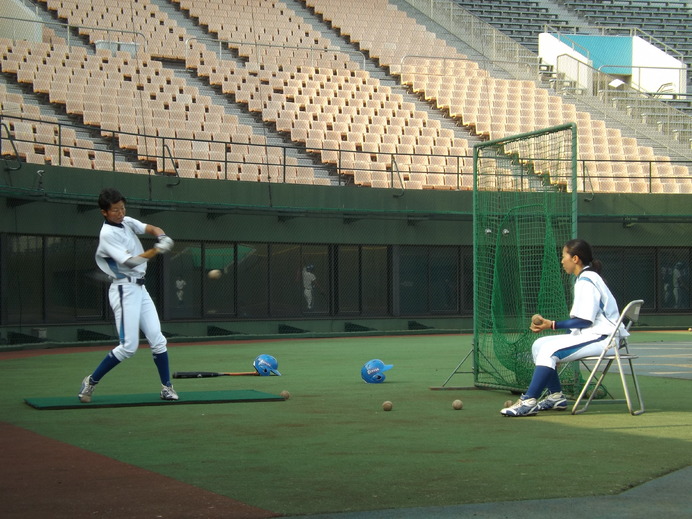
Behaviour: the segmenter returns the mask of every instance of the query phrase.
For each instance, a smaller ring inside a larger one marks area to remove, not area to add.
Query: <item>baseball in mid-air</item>
[[[221,278],[222,274],[222,271],[218,269],[213,269],[208,272],[208,278],[211,279],[215,280]]]

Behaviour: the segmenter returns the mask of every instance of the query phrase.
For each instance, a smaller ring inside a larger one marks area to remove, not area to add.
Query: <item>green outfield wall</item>
[[[88,341],[112,337],[113,328],[101,285],[82,286],[78,275],[71,282],[69,272],[93,270],[93,253],[102,219],[95,200],[103,187],[116,187],[127,197],[128,215],[164,228],[184,250],[205,249],[208,262],[212,251],[229,247],[240,264],[249,245],[263,266],[260,270],[228,268],[234,282],[225,294],[212,294],[213,286],[203,277],[205,265],[197,265],[190,286],[198,286],[199,307],[180,313],[173,307],[175,268],[171,257],[160,265],[149,266],[153,284],[148,286],[159,307],[166,330],[172,339],[229,334],[239,336],[296,333],[318,334],[469,331],[472,327],[471,300],[472,192],[360,188],[352,186],[315,186],[188,179],[23,164],[19,170],[4,169],[0,174],[0,341],[9,346],[31,340],[50,342]],[[580,193],[578,205],[578,234],[592,243],[610,271],[620,300],[643,292],[648,304],[643,313],[645,326],[668,328],[692,327],[689,272],[692,258],[692,196],[681,194],[606,194]],[[310,313],[290,306],[301,298],[300,291],[280,285],[293,274],[286,265],[304,261],[323,261],[324,301],[320,311]],[[260,272],[268,294],[256,300],[261,309],[254,314],[245,311],[239,295],[252,272]],[[221,312],[208,313],[221,298],[229,302]],[[686,285],[673,287],[664,277],[664,271]]]

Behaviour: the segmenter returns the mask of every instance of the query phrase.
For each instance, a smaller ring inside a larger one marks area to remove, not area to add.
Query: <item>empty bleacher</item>
[[[567,20],[561,18],[558,13],[552,11],[541,2],[530,0],[494,0],[491,5],[481,2],[475,2],[471,0],[454,0],[454,3],[460,6],[507,35],[534,52],[538,52],[538,34],[544,31],[546,25],[558,28],[568,32],[571,28]]]
[[[76,26],[89,48],[55,42],[44,44],[2,40],[2,73],[26,85],[105,138],[110,140],[136,164],[111,154],[55,151],[56,128],[33,125],[30,134],[20,120],[8,126],[16,142],[32,142],[19,154],[23,160],[84,167],[118,169],[204,179],[330,183],[277,148],[267,145],[266,131],[274,132],[313,157],[316,164],[359,186],[419,189],[470,189],[472,185],[471,139],[493,139],[568,122],[579,123],[579,152],[598,192],[690,191],[689,174],[685,165],[654,166],[654,162],[667,162],[647,147],[532,81],[497,78],[386,0],[343,2],[335,0],[308,0],[304,2],[325,24],[316,25],[302,18],[286,3],[255,3],[250,0],[179,0],[172,3],[205,31],[222,52],[192,37],[152,2],[141,0],[131,8],[106,6],[102,1],[50,0],[44,5],[58,18]],[[322,33],[326,26],[367,56],[409,92],[403,94],[366,71],[352,54],[332,47]],[[181,63],[201,81],[217,90],[220,98],[207,95],[163,64],[165,60]],[[266,126],[262,134],[223,109],[228,100],[242,107]],[[115,31],[122,40],[137,43],[137,53],[99,48],[98,43],[112,39]],[[514,2],[529,17],[555,19],[535,2]],[[434,112],[455,122],[458,129],[443,128]],[[16,153],[4,138],[3,155]],[[429,109],[422,109],[407,96],[425,101]],[[39,133],[54,142],[38,145]]]

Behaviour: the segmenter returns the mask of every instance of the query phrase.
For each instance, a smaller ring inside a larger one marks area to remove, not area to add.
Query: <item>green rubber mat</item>
[[[252,390],[224,390],[220,391],[207,391],[185,392],[179,393],[179,401],[163,401],[157,393],[110,395],[94,395],[92,403],[80,403],[76,395],[67,397],[25,398],[25,402],[30,406],[40,410],[81,409],[88,409],[108,407],[124,407],[166,405],[197,404],[272,401],[281,401],[285,399],[278,395]]]

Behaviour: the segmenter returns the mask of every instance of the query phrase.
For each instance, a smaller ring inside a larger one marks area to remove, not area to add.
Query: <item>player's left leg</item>
[[[305,297],[308,310],[311,310],[313,306],[313,296],[312,289],[306,289],[308,288],[304,289],[304,295]]]
[[[172,386],[170,374],[168,351],[167,350],[167,340],[161,331],[161,326],[157,310],[153,301],[144,287],[143,289],[140,318],[140,327],[146,338],[151,348],[153,359],[159,375],[162,386],[161,394],[161,398],[165,400],[177,400],[178,396]]]
[[[139,342],[139,325],[140,287],[133,284],[114,284],[109,287],[109,301],[114,314],[116,328],[119,338],[119,344],[107,354],[91,375],[84,378],[78,396],[81,402],[87,403],[91,401],[91,397],[96,386],[103,377],[123,360],[132,356],[136,353]]]
[[[120,362],[135,355],[139,346],[139,332],[141,316],[140,313],[144,288],[131,282],[126,284],[112,285],[109,294],[110,303],[114,313],[117,328],[120,340],[119,344],[113,351],[114,355]]]

